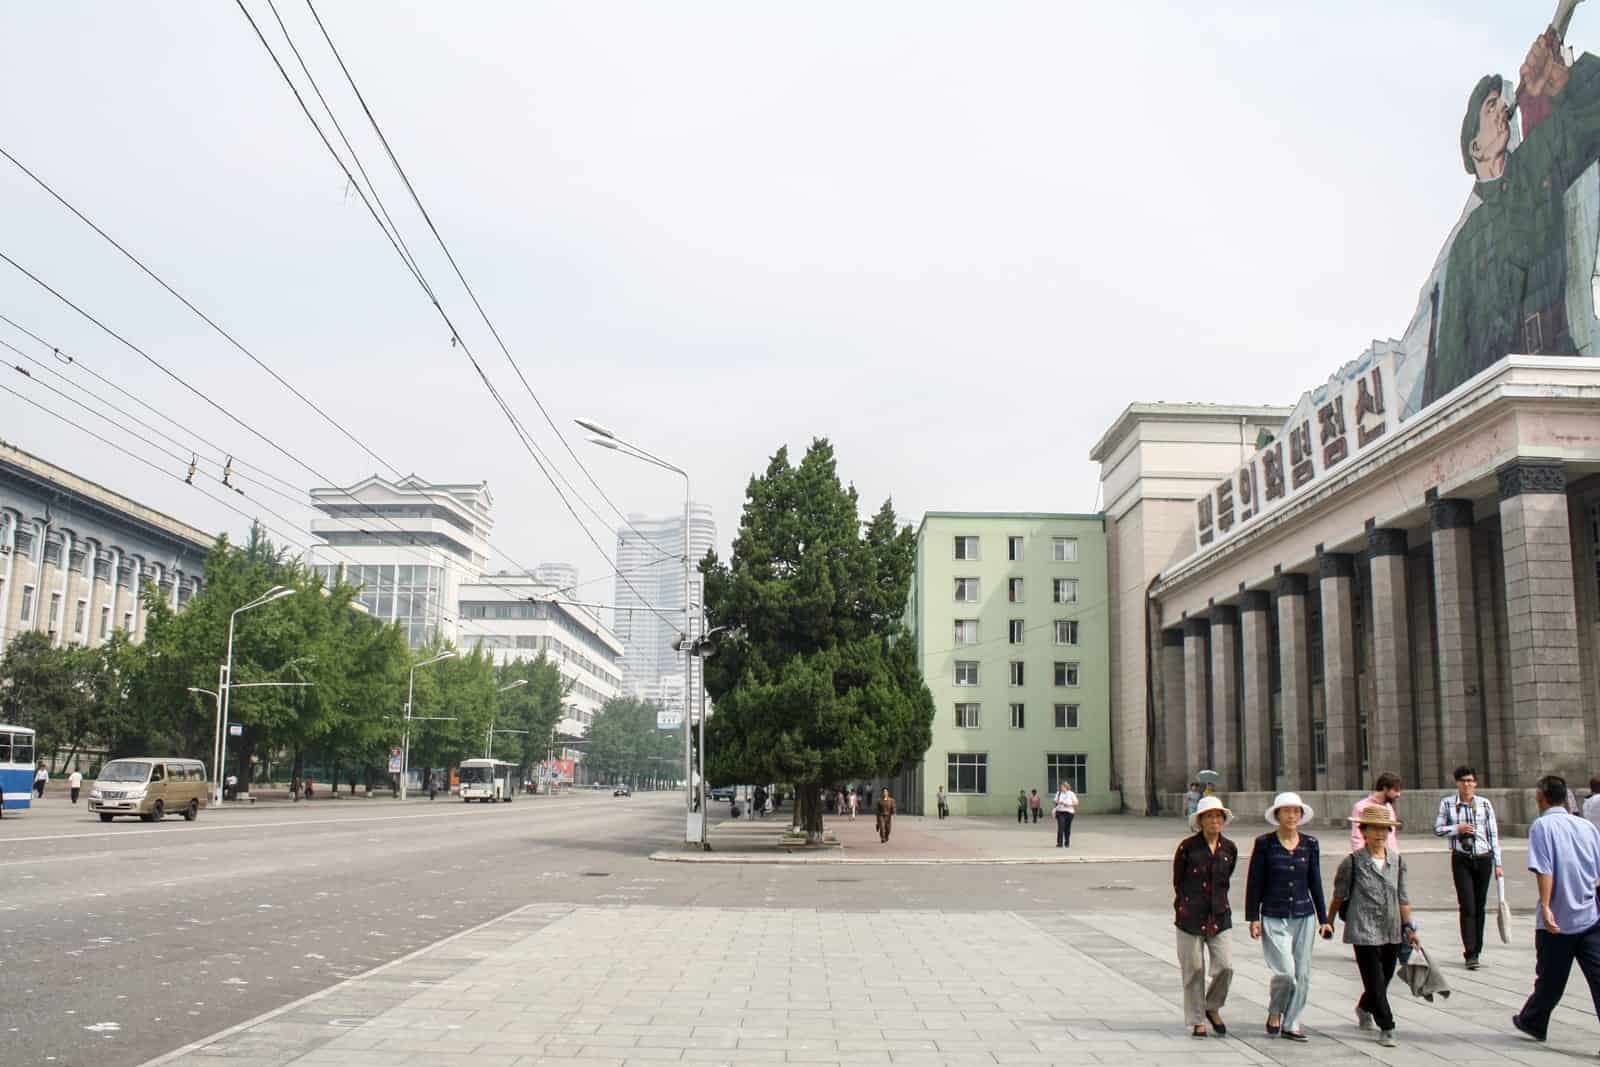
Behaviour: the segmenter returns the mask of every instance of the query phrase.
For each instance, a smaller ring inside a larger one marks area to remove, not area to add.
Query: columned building
[[[353,486],[311,489],[311,504],[322,515],[312,520],[311,531],[319,541],[308,549],[307,562],[330,583],[342,569],[345,580],[361,589],[359,602],[375,619],[400,625],[414,649],[437,640],[460,643],[456,611],[461,584],[477,580],[488,564],[493,502],[486,483],[430,484],[412,476],[393,482],[375,475]]]
[[[1218,771],[1222,793],[1363,789],[1377,771],[1393,770],[1437,799],[1458,764],[1471,764],[1485,787],[1524,790],[1546,772],[1583,784],[1600,763],[1600,363],[1582,358],[1512,355],[1400,422],[1378,366],[1318,391],[1290,417],[1277,437],[1191,503],[1184,557],[1167,563],[1139,601],[1149,613],[1154,727],[1141,741],[1163,794],[1178,793],[1202,766]]]
[[[136,641],[143,640],[147,610],[140,593],[152,588],[176,611],[199,590],[215,535],[193,527],[5,443],[0,443],[0,650],[21,632],[43,632],[55,647],[100,645],[119,629]]]

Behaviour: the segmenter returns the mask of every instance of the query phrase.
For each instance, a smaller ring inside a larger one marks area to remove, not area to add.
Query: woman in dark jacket
[[[1276,829],[1255,839],[1247,878],[1246,913],[1252,939],[1262,939],[1264,959],[1271,975],[1266,1033],[1297,1041],[1306,1041],[1299,1022],[1308,997],[1312,952],[1317,934],[1332,936],[1323,892],[1318,839],[1300,832],[1300,827],[1310,820],[1314,811],[1294,792],[1279,793],[1264,815]]]
[[[1238,859],[1237,845],[1222,835],[1222,830],[1233,814],[1215,797],[1204,798],[1188,821],[1193,834],[1179,844],[1174,858],[1173,879],[1177,952],[1183,980],[1185,1017],[1195,1038],[1207,1037],[1207,1021],[1220,1037],[1228,1030],[1220,1015],[1232,979],[1230,881]],[[1207,955],[1209,959],[1210,986],[1205,986]]]

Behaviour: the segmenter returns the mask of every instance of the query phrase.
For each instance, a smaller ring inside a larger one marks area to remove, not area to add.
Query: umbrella
[[[1511,909],[1505,898],[1504,880],[1503,876],[1496,879],[1497,897],[1497,922],[1499,935],[1503,944],[1510,944]]]
[[[1205,769],[1198,772],[1196,779],[1201,785],[1214,785],[1220,781],[1220,773],[1214,770],[1209,769]]]

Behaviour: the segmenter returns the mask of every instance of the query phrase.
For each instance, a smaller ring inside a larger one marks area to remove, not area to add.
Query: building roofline
[[[1093,462],[1103,461],[1135,424],[1146,419],[1158,419],[1170,421],[1207,422],[1233,421],[1239,418],[1286,421],[1294,410],[1294,406],[1145,402],[1129,403],[1091,448],[1088,458]]]
[[[160,535],[198,547],[202,553],[208,552],[219,534],[194,527],[176,518],[54,464],[5,441],[0,441],[0,462],[9,465],[22,474],[76,494],[92,504],[112,512],[124,521],[140,524]]]
[[[1069,521],[1098,522],[1104,528],[1106,515],[1102,512],[1083,513],[1027,512],[992,511],[929,511],[924,513],[917,527],[919,537],[930,519],[1005,519],[1031,521]]]

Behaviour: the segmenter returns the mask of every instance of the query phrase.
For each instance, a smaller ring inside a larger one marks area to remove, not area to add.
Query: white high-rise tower
[[[663,676],[684,674],[684,654],[673,649],[672,642],[683,627],[684,603],[683,552],[687,540],[691,574],[693,620],[689,632],[698,634],[701,616],[699,563],[716,542],[716,526],[711,507],[690,503],[687,530],[682,513],[668,517],[629,516],[628,524],[618,530],[613,631],[626,647],[622,661],[624,689],[635,694],[658,692]],[[670,623],[644,605],[648,602]]]

